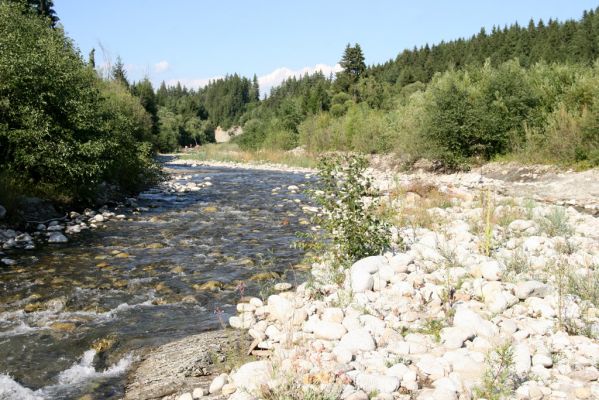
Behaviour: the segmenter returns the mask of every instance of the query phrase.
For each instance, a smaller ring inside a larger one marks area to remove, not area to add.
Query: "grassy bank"
[[[193,150],[183,155],[183,159],[203,161],[236,162],[254,164],[262,164],[269,163],[286,165],[291,167],[314,168],[317,166],[319,155],[315,153],[301,152],[296,152],[273,149],[245,150],[241,149],[237,144],[231,143],[223,143],[221,144],[209,144],[202,146],[197,150]]]

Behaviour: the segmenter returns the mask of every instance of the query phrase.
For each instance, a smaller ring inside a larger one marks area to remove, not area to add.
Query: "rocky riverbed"
[[[3,229],[3,253],[0,264],[0,399],[68,399],[72,398],[115,399],[124,397],[126,376],[132,365],[145,359],[149,348],[217,328],[233,314],[242,290],[248,295],[266,295],[266,284],[275,279],[302,279],[301,251],[292,247],[297,231],[307,231],[310,205],[301,191],[311,178],[303,173],[246,170],[227,168],[180,166],[166,163],[166,168],[171,175],[168,181],[116,207],[69,214],[64,218],[44,223],[27,233]],[[61,241],[48,240],[60,234]]]
[[[542,196],[543,184],[528,185],[537,189],[516,195],[518,185],[498,185],[499,179],[457,176],[397,175],[372,171],[378,185],[386,193],[380,201],[385,213],[395,226],[392,230],[394,247],[384,254],[359,260],[347,272],[342,284],[332,283],[330,266],[325,263],[312,265],[313,280],[265,299],[249,298],[237,304],[238,315],[228,319],[231,326],[247,332],[254,340],[250,348],[260,350],[261,357],[214,378],[211,383],[169,396],[183,400],[204,397],[225,396],[233,400],[268,399],[423,399],[446,400],[491,398],[530,399],[599,399],[599,220],[593,216],[598,199],[579,188],[573,193],[560,193],[559,199]]]

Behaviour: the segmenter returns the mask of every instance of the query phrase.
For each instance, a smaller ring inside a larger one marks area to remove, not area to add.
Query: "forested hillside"
[[[423,157],[440,159],[455,167],[473,157],[488,159],[500,155],[536,162],[599,165],[599,67],[596,61],[599,51],[599,12],[592,10],[584,13],[579,21],[531,21],[527,27],[516,25],[493,29],[489,35],[483,29],[473,37],[405,51],[384,65],[366,66],[360,45],[348,45],[340,62],[344,70],[329,80],[319,74],[288,80],[257,108],[242,117],[246,134],[237,140],[245,148],[263,147],[289,149],[302,144],[308,151],[351,150],[366,152],[396,152],[408,161]]]
[[[153,153],[214,142],[215,127],[243,126],[244,134],[235,139],[241,148],[251,150],[264,149],[287,150],[300,146],[312,153],[335,150],[371,153],[395,152],[408,162],[424,157],[441,160],[453,168],[474,159],[505,157],[528,161],[599,166],[599,10],[586,11],[578,21],[532,21],[526,26],[494,27],[489,34],[483,29],[472,37],[406,50],[382,65],[367,66],[365,53],[358,44],[348,44],[340,60],[342,71],[330,77],[319,72],[285,81],[269,93],[261,93],[256,76],[250,79],[233,73],[196,90],[162,83],[156,90],[148,78],[130,83],[122,59],[118,58],[107,75],[98,72],[94,51],[84,60],[74,43],[65,35],[51,1],[27,0],[0,0],[0,191],[4,205],[14,200],[5,197],[27,194],[68,201],[86,202],[94,198],[99,187],[111,185],[125,192],[137,190],[158,178],[152,160]]]
[[[242,125],[245,133],[236,140],[241,147],[249,150],[264,149],[288,150],[300,145],[310,152],[334,150],[352,150],[364,152],[396,152],[407,162],[423,157],[443,160],[449,166],[459,166],[474,158],[483,159],[504,156],[525,161],[593,166],[599,164],[598,97],[599,14],[596,9],[584,12],[580,20],[531,22],[525,27],[515,24],[508,27],[494,27],[489,34],[484,29],[470,37],[403,51],[396,58],[381,65],[367,66],[364,52],[358,44],[347,46],[340,61],[343,71],[331,77],[318,73],[289,79],[273,89],[264,100],[259,101],[257,82],[234,75],[213,83],[196,92],[181,88],[161,88],[159,92],[169,93],[169,98],[195,104],[195,114],[204,122],[207,133],[216,126]],[[196,143],[180,132],[178,144]],[[170,107],[172,112],[179,115],[186,114]]]
[[[84,62],[74,44],[56,24],[58,19],[53,10],[52,1],[11,1],[1,0],[0,5],[0,203],[10,207],[21,194],[36,195],[64,202],[90,202],[96,197],[101,187],[104,192],[109,185],[124,193],[138,190],[155,181],[158,171],[152,160],[152,119],[124,84],[113,79],[105,80],[100,78],[90,63]]]

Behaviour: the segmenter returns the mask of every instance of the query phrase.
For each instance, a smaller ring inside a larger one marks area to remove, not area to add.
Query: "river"
[[[300,281],[302,272],[293,267],[301,261],[302,252],[292,247],[297,232],[308,230],[307,217],[301,209],[307,202],[300,190],[311,178],[299,173],[279,172],[209,167],[167,166],[178,174],[182,183],[211,181],[212,185],[196,192],[171,194],[155,189],[141,194],[138,200],[139,206],[148,209],[142,213],[128,212],[126,221],[111,220],[102,228],[81,232],[64,245],[43,245],[29,251],[12,251],[7,254],[18,262],[12,266],[0,266],[0,397],[58,399],[80,398],[93,399],[120,398],[123,394],[126,373],[137,351],[185,336],[220,327],[219,314],[225,319],[234,313],[234,306],[241,293],[236,288],[243,280],[246,294],[265,294],[267,284],[249,279],[257,274],[272,270],[284,275],[281,280]],[[299,191],[288,190],[289,185],[299,185]],[[206,290],[210,286],[222,286],[220,290]]]

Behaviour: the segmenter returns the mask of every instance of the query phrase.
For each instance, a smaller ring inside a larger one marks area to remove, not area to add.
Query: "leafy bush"
[[[322,209],[322,213],[315,217],[315,223],[321,227],[323,236],[320,241],[330,244],[330,251],[337,263],[342,267],[350,265],[358,259],[368,256],[380,254],[390,246],[390,234],[388,224],[378,219],[372,199],[376,194],[370,179],[363,174],[368,164],[364,157],[352,155],[332,155],[322,158],[319,167],[319,173],[318,190],[312,191],[313,198]]]
[[[124,190],[134,190],[156,177],[149,146],[144,143],[151,133],[151,120],[137,100],[127,91],[113,83],[102,82],[93,70],[83,62],[77,50],[61,29],[51,29],[46,20],[24,11],[23,4],[0,2],[0,169],[11,178],[13,188],[21,192],[64,200],[89,201],[95,197],[97,189],[102,182],[119,185]]]

